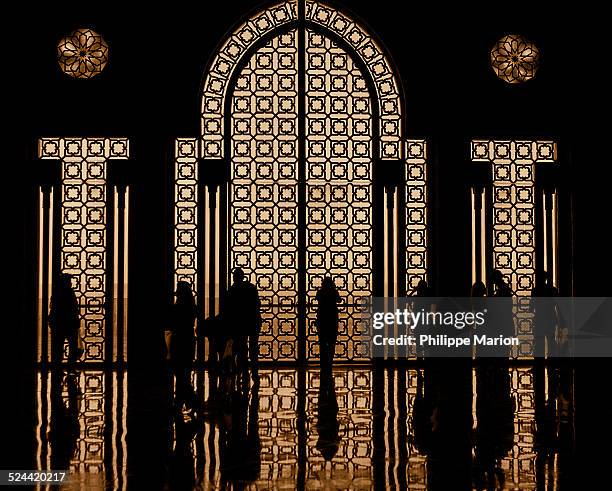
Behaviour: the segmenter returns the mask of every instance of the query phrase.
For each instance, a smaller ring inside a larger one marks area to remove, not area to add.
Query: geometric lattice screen
[[[373,294],[373,231],[375,211],[387,204],[373,202],[374,160],[403,160],[405,167],[405,202],[395,204],[393,244],[406,243],[404,251],[395,251],[394,262],[407,261],[405,278],[392,279],[414,286],[426,275],[426,141],[403,141],[399,87],[389,62],[379,44],[363,27],[340,11],[319,2],[306,1],[302,10],[296,1],[284,1],[266,8],[239,25],[220,47],[205,76],[202,91],[202,137],[176,139],[174,171],[174,281],[187,280],[195,291],[200,284],[206,289],[199,297],[211,295],[206,283],[214,277],[216,296],[228,286],[220,274],[241,267],[260,292],[263,323],[259,340],[261,361],[297,361],[303,341],[307,360],[318,358],[315,294],[326,274],[333,277],[342,299],[336,358],[344,361],[368,360],[365,332],[355,306]],[[208,191],[198,180],[208,172],[198,165],[217,165],[228,166],[227,203],[223,186],[214,209],[209,208]],[[301,314],[305,316],[306,340],[296,339]],[[198,251],[203,248],[205,259],[213,255],[217,259],[198,264]],[[381,264],[387,246],[378,243]],[[227,239],[227,250],[219,250],[221,239]],[[303,314],[297,311],[302,299],[307,308]]]
[[[316,323],[316,293],[326,275],[333,277],[341,297],[338,339],[336,345],[336,358],[343,360],[359,360],[367,357],[367,345],[362,338],[367,332],[360,313],[355,306],[372,295],[372,223],[373,211],[372,188],[372,164],[373,152],[372,105],[366,81],[351,57],[329,39],[320,34],[307,29],[306,34],[306,163],[306,272],[308,337],[307,354],[309,358],[317,358],[319,350]]]
[[[122,138],[42,138],[39,142],[40,159],[59,159],[61,167],[60,222],[60,272],[72,275],[72,286],[80,306],[81,324],[79,334],[84,352],[81,361],[105,361],[105,338],[108,334],[106,325],[107,261],[107,159],[127,159],[129,155],[128,139]]]
[[[262,308],[262,327],[259,341],[261,359],[284,359],[294,360],[298,357],[295,336],[297,323],[298,253],[297,235],[298,223],[297,91],[296,30],[274,38],[254,54],[238,77],[231,104],[231,179],[229,195],[230,207],[228,220],[230,225],[229,238],[231,251],[229,269],[241,267],[258,287]]]
[[[406,269],[406,290],[408,294],[416,288],[420,280],[427,280],[427,202],[428,198],[427,191],[427,144],[425,140],[407,140],[405,154],[405,171],[406,187],[405,191],[406,249],[405,253]],[[400,261],[404,259],[400,254]]]
[[[472,161],[492,163],[492,228],[490,232],[492,239],[493,268],[498,269],[504,274],[515,294],[520,297],[529,296],[535,284],[536,244],[536,221],[535,165],[555,163],[556,157],[556,144],[551,141],[492,140],[473,140],[472,145]],[[521,349],[524,355],[530,354],[529,341],[533,333],[533,315],[521,307],[521,299],[516,301],[515,312],[516,333],[523,341]]]

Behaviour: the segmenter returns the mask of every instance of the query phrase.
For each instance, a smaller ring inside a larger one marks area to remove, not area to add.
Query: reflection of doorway
[[[258,286],[262,300],[264,324],[260,342],[262,359],[273,361],[296,361],[318,356],[313,305],[315,293],[325,275],[333,276],[343,298],[337,358],[348,361],[369,359],[361,338],[363,328],[353,306],[371,295],[395,296],[413,288],[426,273],[426,204],[425,141],[402,142],[402,104],[393,70],[379,45],[361,26],[339,11],[315,2],[285,2],[255,15],[229,36],[211,63],[203,85],[202,114],[202,139],[177,139],[175,157],[175,279],[191,282],[205,317],[219,312],[231,271],[240,266]]]
[[[50,178],[39,190],[40,203],[39,210],[38,329],[38,361],[45,362],[50,359],[52,333],[47,325],[48,310],[55,279],[59,273],[69,273],[72,278],[72,286],[79,302],[81,319],[79,342],[84,351],[80,362],[114,362],[127,360],[127,265],[128,189],[121,185],[113,186],[112,181],[120,182],[118,168],[129,155],[128,140],[123,138],[44,138],[39,141],[39,155],[43,165],[59,174],[58,178]]]

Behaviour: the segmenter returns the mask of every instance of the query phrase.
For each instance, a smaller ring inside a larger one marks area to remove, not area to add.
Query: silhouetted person
[[[514,293],[511,287],[506,281],[503,274],[500,270],[496,269],[492,271],[492,291],[489,296],[499,299],[490,305],[493,312],[488,313],[487,318],[496,319],[495,332],[486,333],[492,336],[502,335],[507,338],[513,336],[515,331],[514,327],[513,298]],[[492,350],[499,355],[502,353],[501,348],[496,348]],[[506,357],[510,350],[508,350],[504,357]],[[488,321],[485,326],[489,325]]]
[[[247,337],[248,339],[248,352],[254,377],[257,377],[259,349],[258,342],[261,325],[260,300],[256,286],[246,280],[244,272],[241,268],[236,268],[233,273],[233,283],[228,290],[226,300],[225,319],[233,335],[233,347],[238,359],[239,367],[245,374],[248,368],[247,355]]]
[[[78,346],[79,326],[80,328],[79,307],[77,297],[71,286],[71,276],[68,274],[60,274],[53,288],[49,318],[49,322],[52,333],[52,361],[57,362],[61,362],[63,358],[64,342],[68,340],[68,361],[71,362],[78,360],[82,353]]]
[[[417,313],[422,311],[426,314],[433,311],[432,297],[433,293],[432,289],[428,284],[426,280],[421,279],[412,292],[411,311]],[[421,323],[414,331],[417,337],[423,335],[430,334],[429,326]],[[418,357],[425,358],[428,353],[426,346],[417,345],[416,349]],[[406,347],[399,348],[406,358],[409,354]]]
[[[321,288],[316,292],[316,298],[318,305],[316,323],[319,341],[321,370],[330,371],[332,366],[335,352],[335,348],[338,332],[338,323],[339,317],[338,304],[341,300],[332,278],[328,276],[323,279]]]
[[[321,370],[316,429],[318,433],[318,437],[316,447],[326,461],[331,461],[338,451],[340,439],[339,435],[338,406],[335,389],[335,384],[333,376],[324,370]]]
[[[177,285],[176,300],[171,309],[170,324],[172,335],[170,353],[172,366],[176,379],[176,405],[180,408],[184,402],[188,406],[193,403],[195,398],[190,381],[190,369],[193,361],[195,337],[194,332],[194,324],[196,317],[196,305],[190,284],[181,280]]]
[[[555,337],[558,325],[558,320],[557,311],[554,299],[557,295],[557,290],[552,284],[552,280],[548,274],[544,271],[538,271],[536,274],[536,283],[535,287],[532,291],[532,297],[536,297],[532,305],[535,314],[534,321],[534,356],[544,359],[546,352],[546,344],[548,347],[548,357],[556,356],[556,341]]]

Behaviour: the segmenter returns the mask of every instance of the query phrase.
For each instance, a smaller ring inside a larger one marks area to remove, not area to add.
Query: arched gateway
[[[214,56],[205,75],[202,90],[202,125],[200,138],[177,138],[174,165],[175,279],[191,282],[206,317],[219,312],[232,268],[242,267],[261,291],[263,322],[260,353],[262,360],[286,361],[310,359],[317,355],[313,303],[315,293],[325,275],[333,275],[342,297],[340,328],[336,354],[338,359],[356,361],[368,357],[357,305],[368,296],[397,296],[411,290],[426,273],[426,146],[423,140],[406,141],[403,132],[403,102],[395,73],[382,47],[371,34],[347,15],[319,2],[286,1],[272,6],[246,20],[231,33]],[[205,356],[202,344],[198,356]]]

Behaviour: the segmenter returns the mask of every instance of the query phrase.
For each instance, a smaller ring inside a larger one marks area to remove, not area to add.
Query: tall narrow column
[[[298,0],[298,7],[298,126],[298,252],[298,360],[303,364],[306,360],[306,339],[307,335],[306,316],[306,296],[307,292],[306,275],[306,245],[307,241],[306,232],[306,203],[307,199],[306,192],[306,96],[305,90],[306,60],[305,0]]]

